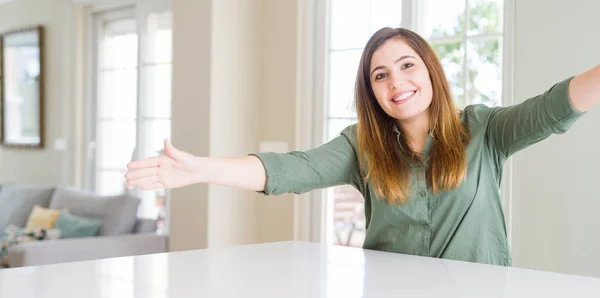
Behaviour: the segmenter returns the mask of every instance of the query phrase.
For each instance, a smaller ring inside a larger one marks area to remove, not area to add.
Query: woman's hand
[[[147,158],[131,162],[127,166],[129,170],[125,175],[128,187],[138,187],[143,190],[152,190],[166,188],[168,189],[181,187],[200,182],[202,181],[201,172],[202,174],[202,159],[188,153],[175,148],[165,138],[164,145],[164,155]]]

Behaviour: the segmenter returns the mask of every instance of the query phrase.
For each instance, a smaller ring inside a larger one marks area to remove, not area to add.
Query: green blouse
[[[302,193],[312,190],[350,183],[361,192],[365,199],[366,235],[363,248],[417,255],[509,266],[511,262],[504,217],[499,191],[504,163],[513,154],[554,134],[564,133],[582,114],[573,109],[567,92],[570,78],[556,84],[542,94],[510,107],[488,107],[484,105],[470,105],[461,112],[461,120],[470,132],[471,141],[467,148],[468,171],[466,180],[456,189],[433,194],[426,182],[426,174],[429,163],[427,157],[433,141],[428,139],[423,152],[424,162],[412,164],[409,170],[411,193],[406,205],[391,205],[377,196],[369,183],[364,185],[361,181],[357,155],[356,125],[349,126],[337,137],[324,145],[302,152],[251,154],[261,159],[268,178],[263,194]]]

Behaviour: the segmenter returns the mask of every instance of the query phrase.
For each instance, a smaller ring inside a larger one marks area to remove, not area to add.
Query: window
[[[360,58],[364,46],[371,35],[382,27],[403,27],[416,31],[428,40],[438,55],[448,78],[457,107],[463,109],[466,105],[479,103],[494,106],[502,104],[502,90],[503,4],[503,0],[421,0],[417,1],[379,0],[330,0],[329,19],[329,38],[325,62],[327,76],[325,89],[326,99],[325,142],[335,138],[346,127],[357,122],[354,106],[354,84]],[[327,213],[330,218],[329,222],[328,237],[335,245],[361,246],[365,237],[364,200],[360,193],[349,185],[327,189],[327,202],[333,202]]]
[[[96,134],[95,171],[93,189],[103,195],[114,195],[122,193],[124,189],[124,181],[125,165],[130,161],[136,144],[137,104],[137,65],[138,41],[136,20],[133,11],[124,11],[117,13],[107,13],[98,16],[98,27],[97,88],[96,117],[95,130]]]
[[[503,29],[503,0],[427,0],[419,2],[421,12],[417,21],[419,33],[431,43],[442,63],[451,86],[454,97],[458,107],[462,108],[471,104],[485,104],[489,106],[497,106],[502,104],[502,59]]]
[[[90,142],[88,176],[88,187],[98,194],[105,195],[117,195],[126,192],[124,175],[127,171],[126,166],[131,160],[161,154],[164,139],[170,137],[171,117],[171,58],[172,36],[172,12],[168,7],[131,8],[97,13],[93,15],[95,27],[95,72],[92,80],[94,92],[90,112],[93,119],[90,123]],[[133,194],[142,199],[139,209],[139,216],[159,219],[159,227],[164,228],[165,203],[166,195],[165,191],[143,191],[133,190]]]

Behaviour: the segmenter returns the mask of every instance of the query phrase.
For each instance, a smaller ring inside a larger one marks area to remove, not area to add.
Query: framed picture
[[[4,147],[44,148],[44,143],[43,80],[44,67],[43,60],[43,26],[32,27],[4,33],[0,36],[0,142]]]

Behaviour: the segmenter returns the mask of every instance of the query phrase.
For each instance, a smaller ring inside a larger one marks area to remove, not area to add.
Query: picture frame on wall
[[[43,26],[35,26],[1,33],[0,38],[0,144],[6,147],[25,148],[44,148],[44,45]]]

